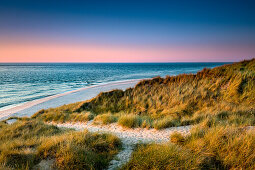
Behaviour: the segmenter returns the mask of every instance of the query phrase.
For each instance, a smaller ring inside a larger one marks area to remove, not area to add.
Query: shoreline
[[[24,103],[5,110],[0,111],[0,120],[3,120],[13,116],[21,117],[26,116],[30,116],[36,112],[42,109],[46,109],[52,107],[57,107],[66,104],[74,103],[76,102],[88,100],[96,96],[101,92],[104,92],[116,89],[120,89],[124,90],[128,88],[133,87],[140,81],[144,79],[134,79],[130,80],[116,81],[94,85],[66,92],[38,99],[27,102]],[[63,98],[63,101],[59,100],[59,99]]]

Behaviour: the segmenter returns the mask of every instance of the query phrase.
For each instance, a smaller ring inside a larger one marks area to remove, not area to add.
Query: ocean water
[[[26,102],[61,93],[89,86],[111,82],[116,81],[128,80],[132,79],[151,78],[157,76],[165,77],[167,75],[177,75],[183,73],[195,73],[205,67],[210,68],[222,65],[227,63],[0,63],[0,110],[4,110]]]

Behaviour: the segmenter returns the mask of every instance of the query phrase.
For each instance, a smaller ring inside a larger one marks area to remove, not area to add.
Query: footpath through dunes
[[[181,133],[184,135],[190,134],[189,133],[191,126],[184,126],[167,128],[162,130],[151,129],[139,128],[132,129],[128,128],[124,128],[114,123],[107,125],[97,125],[93,124],[93,120],[90,121],[86,123],[49,123],[51,124],[59,127],[66,128],[72,128],[76,130],[81,130],[86,129],[91,132],[106,133],[110,133],[115,135],[120,138],[123,144],[123,150],[117,154],[117,156],[110,162],[110,166],[107,168],[113,170],[119,168],[123,165],[129,161],[135,145],[141,143],[145,144],[152,143],[164,143],[169,142],[170,138],[170,136],[173,132],[177,132]]]

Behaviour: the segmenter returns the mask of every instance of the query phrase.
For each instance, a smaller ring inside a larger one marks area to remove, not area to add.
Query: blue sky
[[[121,46],[127,48],[137,47],[146,48],[170,48],[179,47],[188,48],[194,47],[197,49],[207,47],[215,49],[225,47],[228,51],[232,48],[239,48],[247,53],[241,53],[232,60],[254,57],[255,39],[255,1],[238,1],[234,0],[230,1],[207,1],[203,0],[187,1],[137,0],[121,1],[88,1],[46,0],[28,1],[0,0],[0,44],[9,43],[7,44],[27,43],[27,48],[33,44],[41,45],[41,43],[68,44],[103,46],[112,48]],[[226,60],[231,60],[231,55],[226,55]],[[169,60],[164,56],[165,61],[170,61],[173,56],[169,56]],[[216,54],[223,58],[226,51],[221,54]],[[85,62],[87,56],[83,56]],[[139,56],[145,58],[147,56]]]

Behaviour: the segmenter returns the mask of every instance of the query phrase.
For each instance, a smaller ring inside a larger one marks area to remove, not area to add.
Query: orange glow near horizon
[[[222,47],[205,47],[203,48],[194,46],[194,47],[150,47],[118,46],[88,45],[67,44],[45,43],[42,44],[38,43],[23,43],[25,44],[17,43],[0,43],[0,62],[208,62],[213,61],[237,61],[252,58],[252,54],[254,54],[255,50],[251,48],[238,48],[228,47],[227,49]]]

